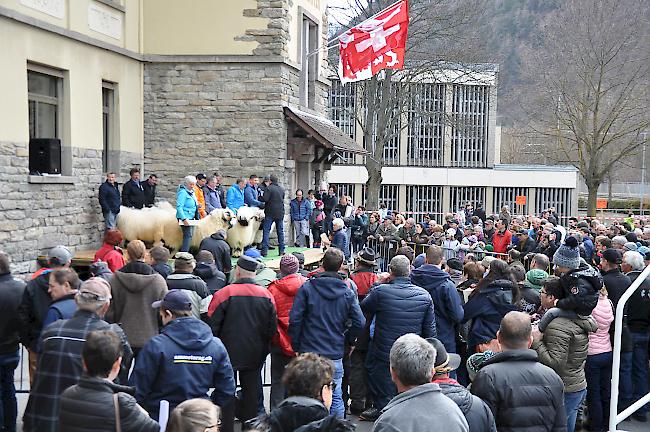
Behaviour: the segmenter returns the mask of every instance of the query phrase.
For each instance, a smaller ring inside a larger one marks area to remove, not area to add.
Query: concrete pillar
[[[485,202],[483,203],[483,207],[486,212],[486,214],[490,214],[494,204],[494,188],[491,186],[487,186],[485,189]]]
[[[406,206],[406,199],[407,189],[406,191],[407,186],[403,184],[398,186],[398,209],[401,211],[412,211],[412,209],[407,209]]]
[[[451,195],[450,186],[443,186],[442,189],[442,202],[443,222],[444,220],[444,213],[446,213],[452,211],[451,206]]]
[[[452,139],[452,127],[449,123],[445,125],[444,131],[443,152],[443,167],[451,167]],[[445,87],[445,108],[446,118],[451,118],[452,109],[453,93],[453,85],[448,83]],[[449,202],[447,202],[447,206],[449,205]],[[442,207],[447,209],[448,207]]]

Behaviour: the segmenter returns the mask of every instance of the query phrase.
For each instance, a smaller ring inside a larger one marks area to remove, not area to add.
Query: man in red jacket
[[[511,243],[512,233],[506,228],[508,228],[506,220],[500,218],[497,224],[497,230],[494,235],[492,241],[495,253],[503,254],[507,254],[508,247]]]

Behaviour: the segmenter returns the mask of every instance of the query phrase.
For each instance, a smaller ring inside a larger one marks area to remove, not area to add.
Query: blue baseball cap
[[[245,256],[256,259],[261,259],[261,254],[259,250],[255,248],[248,248],[244,253]]]
[[[162,306],[169,310],[178,311],[188,311],[192,309],[192,305],[191,300],[189,296],[184,290],[174,289],[168,292],[163,299],[152,303],[152,308],[159,308]]]

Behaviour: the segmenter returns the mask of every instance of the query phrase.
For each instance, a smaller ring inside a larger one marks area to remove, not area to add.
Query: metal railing
[[[624,316],[624,309],[627,302],[634,293],[650,275],[650,264],[645,269],[622,295],[616,307],[614,340],[612,370],[610,405],[609,431],[613,432],[617,431],[617,425],[622,422],[644,405],[650,402],[650,392],[642,397],[620,413],[618,413],[618,405],[619,389],[620,371],[622,328]]]

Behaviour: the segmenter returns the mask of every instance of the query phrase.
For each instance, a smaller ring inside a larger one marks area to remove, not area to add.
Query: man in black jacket
[[[226,280],[229,280],[230,273],[232,268],[231,253],[231,249],[226,240],[227,238],[227,230],[219,230],[210,236],[203,239],[200,244],[199,250],[206,250],[212,253],[217,269],[224,273],[226,276]]]
[[[472,216],[477,216],[484,223],[486,220],[486,213],[484,209],[482,207],[482,203],[478,202]]]
[[[143,209],[145,202],[145,198],[144,189],[140,182],[140,171],[137,167],[130,170],[130,180],[123,185],[122,194],[122,203],[125,207],[129,207],[139,209]]]
[[[119,373],[123,354],[120,338],[115,332],[108,330],[99,330],[88,333],[82,352],[84,373],[77,384],[70,387],[63,392],[60,399],[59,431],[86,431],[111,432],[118,430],[125,432],[157,432],[161,426],[146,414],[136,403],[133,388],[112,383]],[[117,402],[120,416],[120,429],[117,426],[114,403]]]
[[[269,236],[273,224],[275,224],[278,238],[279,250],[280,255],[284,254],[285,247],[284,230],[284,196],[285,192],[283,188],[278,185],[278,178],[274,173],[270,177],[271,182],[264,193],[259,200],[265,203],[264,211],[265,215],[263,226],[263,237],[261,249],[262,256],[266,256],[269,248]]]
[[[620,251],[616,249],[611,248],[603,251],[599,267],[600,267],[604,285],[607,291],[608,297],[616,307],[621,296],[630,285],[631,283],[630,277],[624,274],[620,271],[620,267],[623,257]]]
[[[4,416],[0,418],[0,430],[15,431],[17,406],[14,383],[14,372],[19,363],[19,334],[20,322],[18,318],[18,308],[21,302],[25,288],[25,283],[12,277],[10,270],[10,260],[6,253],[0,251],[0,392],[4,405]]]
[[[99,187],[99,201],[105,221],[106,229],[107,230],[116,228],[116,218],[119,213],[121,203],[119,189],[116,180],[116,174],[112,172],[108,172],[106,177],[106,181]]]
[[[490,408],[494,416],[499,432],[520,431],[534,432],[539,431],[566,431],[566,415],[564,407],[563,383],[559,376],[550,368],[541,364],[538,360],[537,353],[529,348],[533,342],[530,316],[521,312],[510,312],[503,317],[497,339],[503,351],[496,354],[485,362],[473,382],[471,392],[482,399]]]
[[[157,183],[158,178],[157,178],[156,174],[150,174],[147,180],[140,182],[143,189],[144,197],[144,205],[147,207],[151,207],[155,204],[155,200]]]

